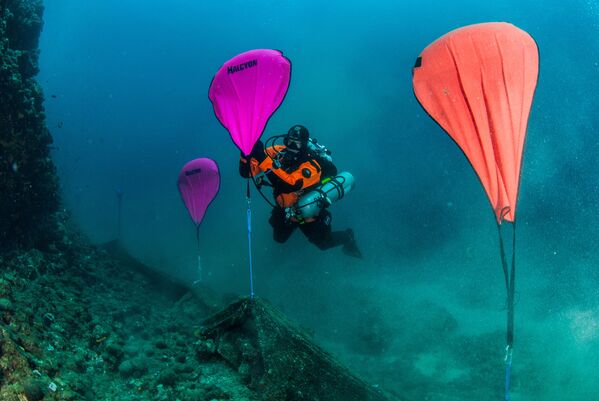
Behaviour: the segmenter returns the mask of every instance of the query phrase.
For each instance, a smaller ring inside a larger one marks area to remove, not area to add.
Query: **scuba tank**
[[[308,141],[307,146],[309,151],[318,156],[329,161],[330,162],[332,162],[331,153],[332,152],[323,145],[319,144],[316,138],[309,138]]]
[[[344,195],[352,190],[355,185],[355,178],[348,172],[343,172],[334,177],[324,179],[321,183],[319,187],[313,189],[301,196],[293,209],[294,215],[300,221],[307,218],[311,218],[317,216],[322,208],[330,205],[334,202],[344,197]]]

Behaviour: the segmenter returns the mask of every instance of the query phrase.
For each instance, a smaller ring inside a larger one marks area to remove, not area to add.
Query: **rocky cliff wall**
[[[43,24],[43,5],[41,0],[0,0],[0,250],[12,247],[48,249],[52,247],[55,234],[55,213],[59,206],[58,184],[54,165],[49,155],[52,138],[45,124],[45,117],[43,104],[44,98],[42,90],[35,77],[38,72],[38,40]]]

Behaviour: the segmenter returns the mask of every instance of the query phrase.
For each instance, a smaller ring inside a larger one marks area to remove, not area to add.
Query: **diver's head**
[[[309,133],[306,127],[299,125],[294,125],[289,129],[284,141],[287,150],[295,154],[298,154],[306,151],[308,143],[309,137]]]

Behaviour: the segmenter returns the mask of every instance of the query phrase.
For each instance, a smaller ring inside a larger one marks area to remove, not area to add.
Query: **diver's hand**
[[[266,155],[263,142],[259,139],[254,145],[251,152],[250,153],[249,157],[256,159],[260,164],[266,157]]]
[[[244,151],[240,151],[240,155],[241,159],[248,159],[246,160],[252,159],[252,158],[256,160],[260,163],[266,158],[266,155],[263,143],[259,140],[254,144],[254,145],[249,155],[246,156],[243,152]]]
[[[264,179],[264,176],[262,175],[260,175],[255,177],[255,183],[258,189],[262,187]]]

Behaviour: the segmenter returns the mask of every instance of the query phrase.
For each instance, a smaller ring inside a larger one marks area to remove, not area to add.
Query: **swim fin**
[[[343,253],[349,256],[357,258],[362,259],[362,254],[357,245],[355,238],[354,233],[352,229],[347,229],[345,232],[347,237],[345,242],[342,248]]]

